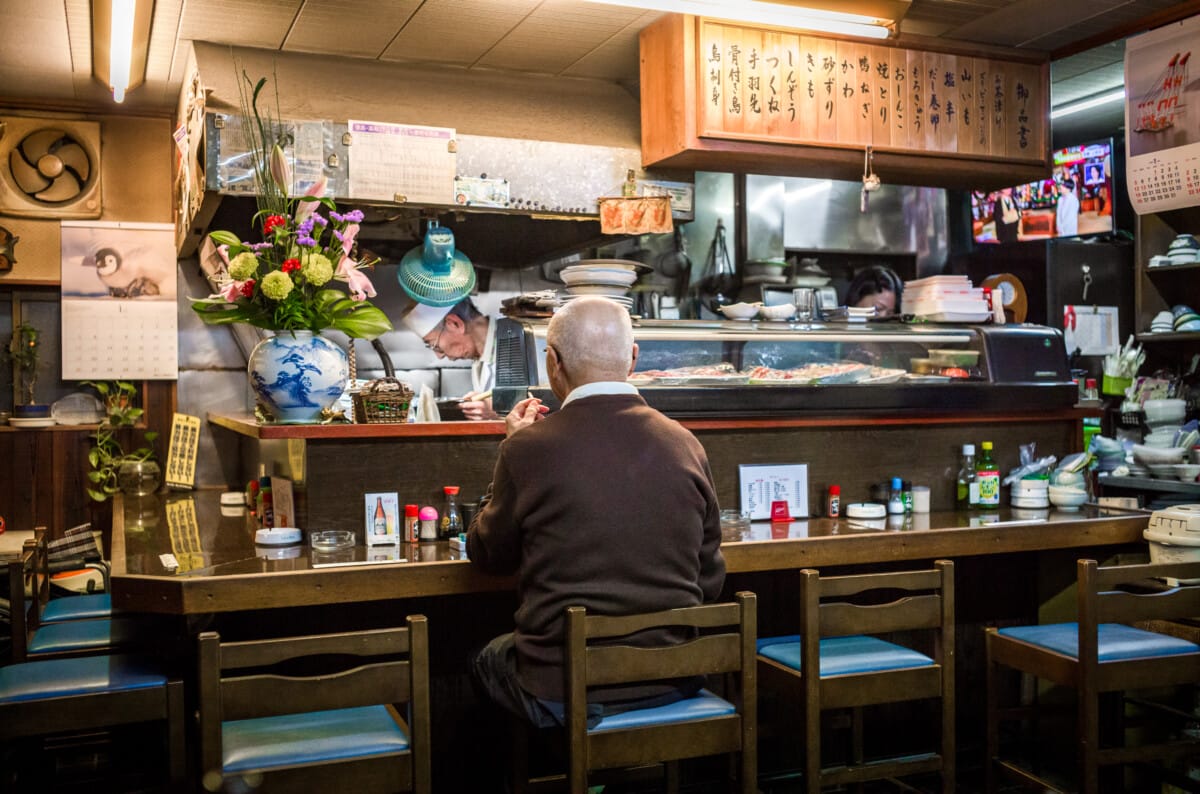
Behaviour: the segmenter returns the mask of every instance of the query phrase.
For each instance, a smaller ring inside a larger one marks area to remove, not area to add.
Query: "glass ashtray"
[[[309,541],[312,548],[321,551],[329,551],[350,548],[355,545],[355,535],[352,531],[340,530],[324,530],[310,533]]]

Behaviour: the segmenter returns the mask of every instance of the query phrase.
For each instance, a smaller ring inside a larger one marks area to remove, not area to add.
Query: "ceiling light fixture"
[[[1070,102],[1051,109],[1050,118],[1055,119],[1114,102],[1124,100],[1126,91],[1122,87],[1115,90],[1093,95],[1077,101]]]
[[[92,24],[93,74],[97,80],[110,88],[115,102],[123,102],[126,93],[140,85],[144,81],[147,59],[153,4],[153,0],[92,0]]]
[[[591,2],[657,11],[679,13],[746,23],[760,24],[874,39],[887,39],[896,32],[896,24],[908,9],[911,0],[778,0],[771,2],[764,0],[587,0]]]

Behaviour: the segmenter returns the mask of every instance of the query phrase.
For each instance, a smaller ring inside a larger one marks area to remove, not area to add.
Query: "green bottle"
[[[992,456],[993,444],[989,441],[983,441],[981,447],[981,453],[975,464],[975,472],[979,495],[979,501],[978,506],[983,509],[995,509],[999,507],[1000,501],[1000,472]]]

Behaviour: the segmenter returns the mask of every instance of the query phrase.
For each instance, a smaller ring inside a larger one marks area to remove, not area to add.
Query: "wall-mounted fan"
[[[29,217],[76,218],[98,218],[101,214],[100,127],[96,122],[7,117],[0,120],[0,214]]]

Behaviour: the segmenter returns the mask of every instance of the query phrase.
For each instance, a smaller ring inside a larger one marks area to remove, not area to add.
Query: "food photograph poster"
[[[138,380],[177,379],[178,373],[177,312],[177,282],[173,224],[63,221],[61,236],[62,347],[62,375],[65,380],[96,379],[123,379]]]

